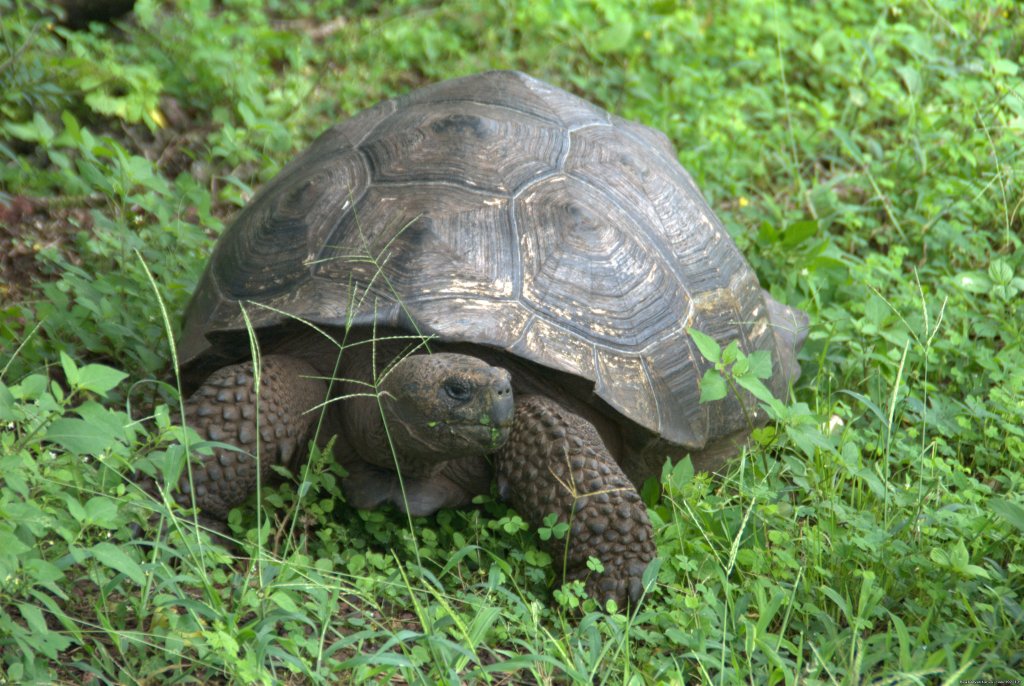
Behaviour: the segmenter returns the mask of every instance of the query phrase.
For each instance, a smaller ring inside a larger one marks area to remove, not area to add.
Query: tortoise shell
[[[487,346],[590,381],[598,397],[626,417],[673,443],[694,448],[744,428],[745,420],[734,396],[712,404],[699,405],[699,382],[707,366],[685,330],[693,326],[723,343],[737,340],[744,351],[770,350],[774,359],[772,390],[781,394],[795,373],[796,334],[774,325],[780,311],[799,323],[800,314],[772,301],[704,199],[663,133],[615,116],[567,92],[518,72],[490,72],[431,85],[373,107],[327,130],[262,189],[221,236],[186,314],[179,352],[186,366],[214,354],[216,334],[246,329],[242,309],[255,328],[297,324],[296,318],[323,326],[393,326],[446,341]]]

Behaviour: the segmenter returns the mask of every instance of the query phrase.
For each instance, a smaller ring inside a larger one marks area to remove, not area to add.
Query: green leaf
[[[1012,61],[1004,58],[998,58],[992,61],[992,67],[996,74],[1000,74],[1014,76],[1019,72],[1019,65]]]
[[[864,395],[853,391],[843,390],[838,391],[856,399],[865,405],[876,418],[881,422],[883,426],[888,425],[888,420],[885,412],[874,403],[871,399]]]
[[[911,639],[905,623],[898,615],[886,609],[886,611],[892,622],[893,633],[896,635],[899,647],[899,665],[904,670],[910,670],[912,665],[911,660],[911,648],[914,644]]]
[[[366,557],[362,554],[356,553],[345,563],[349,573],[357,575],[365,569],[367,565]]]
[[[776,399],[762,381],[750,375],[735,378],[737,385],[751,393],[756,398],[762,402],[772,407],[777,413],[781,412],[782,406],[781,402]]]
[[[651,589],[657,580],[660,569],[662,565],[662,558],[656,558],[650,562],[643,573],[641,583],[645,590],[645,591]]]
[[[69,514],[78,522],[84,525],[87,519],[87,514],[84,508],[76,496],[69,492],[65,492],[60,495],[65,502]]]
[[[32,644],[33,648],[52,660],[57,660],[59,653],[67,649],[71,644],[71,639],[60,632],[54,631],[49,628],[41,611],[38,607],[24,603],[18,603],[17,606],[21,615],[31,632],[35,635]]]
[[[116,502],[111,498],[104,496],[96,496],[91,498],[86,502],[85,507],[86,522],[106,528],[111,529],[116,528],[120,525],[117,520],[118,508]]]
[[[4,122],[3,127],[4,132],[11,137],[20,140],[28,142],[40,142],[41,135],[38,129],[34,126],[28,123]]]
[[[140,585],[144,584],[146,580],[145,574],[136,561],[129,556],[119,547],[109,542],[101,542],[91,548],[92,555],[102,564],[126,576],[134,582]]]
[[[954,277],[954,283],[964,290],[973,293],[987,293],[992,289],[993,285],[987,274],[979,271],[970,271],[968,272],[961,272]]]
[[[211,631],[206,633],[206,639],[212,647],[216,648],[220,654],[225,654],[233,658],[237,656],[239,651],[239,646],[237,640],[227,632],[222,630]]]
[[[752,353],[747,357],[750,374],[756,378],[764,380],[770,378],[772,373],[772,361],[770,352],[766,350],[759,350]]]
[[[988,270],[988,274],[993,282],[1002,285],[1007,285],[1012,281],[1014,273],[1012,268],[1003,260],[996,260],[991,263]]]
[[[133,431],[132,427],[135,426],[129,416],[122,412],[112,410],[95,401],[89,401],[76,408],[76,413],[86,422],[104,430],[110,436],[113,441],[126,441],[126,431]]]
[[[990,510],[1023,533],[1024,531],[1024,508],[1018,504],[1004,499],[993,498],[988,501]]]
[[[703,357],[714,364],[721,360],[721,347],[714,339],[700,331],[691,327],[687,329],[688,333]]]
[[[10,390],[4,385],[0,383],[0,421],[12,421],[21,417],[21,413],[15,411],[16,400]]]
[[[600,30],[597,34],[594,46],[595,51],[602,54],[618,52],[627,47],[632,40],[635,27],[633,20],[627,15],[621,15],[616,22]]]
[[[895,71],[900,77],[909,95],[915,95],[919,93],[921,89],[921,78],[919,72],[911,66],[905,65],[897,66]]]
[[[37,111],[33,116],[33,123],[39,135],[39,142],[46,146],[53,140],[55,133],[50,125],[42,113]]]
[[[51,424],[46,433],[46,439],[56,443],[72,453],[81,454],[100,455],[116,442],[116,436],[112,435],[108,427],[103,425],[75,418],[59,418]]]
[[[959,571],[965,569],[969,563],[969,554],[963,539],[959,539],[956,544],[954,544],[951,554],[949,555],[952,566]]]
[[[50,591],[56,594],[61,593],[60,589],[52,584],[65,578],[64,572],[56,565],[43,559],[35,558],[30,558],[24,562],[24,568],[34,584],[47,586]]]
[[[78,387],[94,392],[100,395],[104,395],[126,378],[128,374],[104,365],[96,364],[89,364],[78,370]]]
[[[82,131],[80,126],[77,120],[71,112],[64,110],[61,114],[61,120],[64,125],[64,129],[58,137],[57,143],[69,147],[81,141]]]
[[[287,612],[296,614],[300,613],[299,607],[290,595],[282,591],[277,591],[271,594],[270,598],[274,603]]]
[[[691,458],[688,456],[671,466],[671,473],[666,481],[675,492],[679,492],[693,479],[695,472]]]
[[[791,224],[783,230],[781,244],[785,247],[792,247],[816,235],[818,228],[818,223],[814,220],[803,220]]]
[[[730,371],[734,378],[746,376],[749,372],[749,363],[746,357],[741,355],[734,363]]]
[[[659,480],[653,477],[645,479],[640,491],[641,498],[645,505],[650,508],[656,506],[659,500],[661,493],[661,484]]]
[[[12,394],[17,398],[25,400],[36,400],[45,394],[49,383],[49,378],[40,374],[32,374],[22,380],[21,383],[11,388]]]
[[[27,546],[12,532],[0,530],[0,551],[6,555],[19,555],[31,549]]]
[[[41,611],[38,607],[24,603],[18,603],[19,612],[31,631],[43,634],[49,633],[49,629],[43,616]]]
[[[60,351],[60,361],[69,387],[73,389],[79,387],[78,369],[74,362],[64,351]]]
[[[758,240],[767,243],[775,243],[779,241],[779,233],[772,224],[763,221],[758,230]]]
[[[727,395],[727,387],[726,382],[722,375],[717,371],[712,369],[707,371],[700,382],[700,396],[699,401],[701,404],[719,400],[723,398]]]
[[[989,578],[989,574],[987,570],[977,565],[969,564],[963,567],[962,569],[958,570],[966,576],[974,577]]]
[[[811,47],[810,53],[816,62],[820,63],[824,62],[825,56],[825,49],[822,41],[820,38],[814,42]]]
[[[731,364],[739,360],[743,359],[743,355],[737,340],[733,340],[728,343],[721,354],[721,362],[726,365]],[[737,373],[741,373],[746,369],[741,367],[742,371]]]

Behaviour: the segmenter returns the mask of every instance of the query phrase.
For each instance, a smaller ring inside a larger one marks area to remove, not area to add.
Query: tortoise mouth
[[[476,418],[466,417],[452,418],[432,423],[431,427],[437,432],[446,433],[456,442],[463,442],[470,445],[482,447],[488,453],[502,447],[507,440],[513,423],[515,405],[510,391],[496,398],[488,411]]]
[[[452,443],[462,444],[467,451],[473,448],[482,450],[484,454],[488,454],[502,447],[508,439],[511,430],[512,420],[511,416],[504,418],[498,423],[485,414],[478,422],[466,421],[451,421],[439,422],[431,427],[437,435],[447,434]],[[457,458],[470,455],[458,455],[459,449],[453,444],[452,454],[446,455],[447,459]]]

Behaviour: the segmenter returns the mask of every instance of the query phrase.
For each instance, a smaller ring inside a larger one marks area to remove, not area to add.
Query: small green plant
[[[783,405],[771,393],[763,381],[771,377],[772,365],[770,352],[762,350],[753,352],[748,355],[740,349],[738,342],[732,341],[723,349],[717,341],[701,331],[691,328],[687,331],[704,358],[714,365],[704,373],[700,383],[700,403],[708,403],[725,398],[730,391],[739,398],[739,390],[743,389],[762,402],[778,416],[782,411]],[[748,423],[753,424],[753,418],[747,414]],[[746,404],[740,403],[746,413]]]

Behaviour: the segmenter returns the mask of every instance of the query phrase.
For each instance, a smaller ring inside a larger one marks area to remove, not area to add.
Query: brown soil
[[[56,248],[71,264],[80,264],[80,259],[74,249],[74,236],[80,230],[91,230],[93,223],[89,205],[91,198],[82,198],[80,203],[55,202],[51,199],[15,196],[7,205],[0,203],[0,305],[21,301],[28,297],[34,283],[54,278],[37,258],[37,254],[45,248]]]

